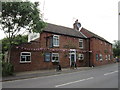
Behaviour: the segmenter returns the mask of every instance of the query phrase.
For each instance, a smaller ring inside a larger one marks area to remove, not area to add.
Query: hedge
[[[2,62],[2,76],[6,76],[13,75],[14,69],[13,65],[10,63],[6,62]]]

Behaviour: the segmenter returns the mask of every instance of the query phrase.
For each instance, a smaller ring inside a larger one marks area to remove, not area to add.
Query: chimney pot
[[[74,24],[73,23],[73,27],[75,30],[79,30],[80,26],[81,28],[81,23],[77,21],[79,20],[77,18]]]

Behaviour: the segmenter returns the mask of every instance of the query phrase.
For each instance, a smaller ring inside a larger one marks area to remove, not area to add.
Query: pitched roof
[[[43,29],[44,32],[48,32],[58,34],[66,35],[80,38],[85,38],[79,31],[74,29],[62,26],[52,24],[48,23],[47,22],[47,27]]]
[[[107,41],[107,40],[100,36],[84,28],[83,29],[82,27],[81,32],[85,32],[82,34],[84,34],[89,38],[94,37],[107,42],[109,43],[111,43]],[[85,34],[86,33],[88,34]]]

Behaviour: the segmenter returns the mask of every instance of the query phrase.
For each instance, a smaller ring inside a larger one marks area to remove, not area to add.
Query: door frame
[[[71,55],[74,55],[74,61],[76,64],[76,49],[70,49],[70,54],[69,52],[70,56],[70,67],[71,65]]]

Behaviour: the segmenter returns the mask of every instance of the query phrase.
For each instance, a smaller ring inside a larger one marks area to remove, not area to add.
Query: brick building
[[[26,43],[16,46],[13,47],[11,53],[11,59],[10,61],[14,66],[16,72],[23,71],[35,70],[48,69],[55,69],[58,64],[60,64],[62,68],[70,67],[73,62],[76,63],[77,67],[86,67],[94,65],[95,66],[111,63],[113,62],[112,59],[112,44],[103,38],[91,32],[84,28],[81,28],[80,30],[81,24],[76,22],[75,22],[73,26],[75,27],[73,29],[71,28],[60,26],[48,23],[46,28],[44,28],[43,32],[39,34],[30,34],[28,38],[28,43]]]

